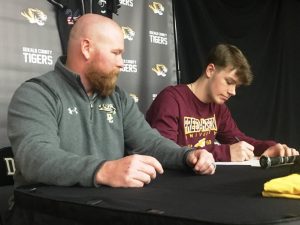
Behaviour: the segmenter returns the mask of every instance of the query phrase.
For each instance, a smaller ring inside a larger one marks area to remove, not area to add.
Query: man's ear
[[[91,44],[90,40],[86,39],[85,39],[81,41],[81,51],[83,55],[86,60],[89,60],[91,51]]]
[[[206,70],[206,76],[209,78],[213,75],[216,70],[215,65],[212,63],[211,63],[207,65]]]

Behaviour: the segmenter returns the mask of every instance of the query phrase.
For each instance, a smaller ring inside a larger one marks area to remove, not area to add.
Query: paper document
[[[240,162],[216,162],[216,165],[246,165],[256,167],[260,167],[259,158],[256,158],[251,160]]]

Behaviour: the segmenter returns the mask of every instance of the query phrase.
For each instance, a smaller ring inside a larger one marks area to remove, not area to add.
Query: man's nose
[[[122,57],[120,54],[120,57],[118,59],[117,65],[119,68],[123,68],[124,66],[124,62]]]
[[[236,94],[236,85],[231,85],[233,86],[230,86],[228,91],[231,96],[235,96]]]

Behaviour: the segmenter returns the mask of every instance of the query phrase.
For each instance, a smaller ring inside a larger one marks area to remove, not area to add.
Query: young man
[[[108,185],[114,187],[142,187],[156,177],[157,173],[163,173],[163,167],[183,169],[189,166],[198,174],[211,174],[215,172],[214,160],[211,153],[180,146],[156,133],[147,123],[131,97],[116,85],[118,74],[123,65],[122,54],[124,50],[124,42],[122,30],[113,20],[96,14],[84,14],[76,23],[71,31],[68,46],[67,57],[60,57],[57,62],[53,71],[25,82],[15,93],[9,107],[8,116],[8,134],[12,147],[16,164],[15,185],[19,186],[27,184],[40,183],[67,186],[75,185],[88,186]]]
[[[236,46],[225,44],[219,44],[212,49],[208,57],[206,65],[200,77],[193,83],[186,85],[171,86],[164,89],[156,98],[147,112],[146,118],[150,125],[155,128],[164,136],[172,140],[182,146],[187,146],[205,149],[212,153],[216,161],[242,161],[251,159],[254,155],[258,156],[262,154],[270,156],[297,155],[297,151],[283,144],[278,144],[273,141],[261,141],[247,136],[239,130],[228,109],[224,103],[232,96],[236,95],[236,88],[241,85],[249,85],[253,79],[250,67],[243,53]],[[216,140],[220,143],[216,145]]]

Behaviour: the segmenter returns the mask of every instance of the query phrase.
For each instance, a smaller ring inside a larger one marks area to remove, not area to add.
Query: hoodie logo
[[[78,114],[78,110],[77,107],[69,107],[68,109],[68,113],[71,115],[73,115]]]
[[[109,123],[113,123],[114,121],[114,117],[112,117],[116,114],[116,110],[113,105],[114,104],[100,104],[98,107],[99,111],[103,111],[106,112],[107,118],[107,120]]]

